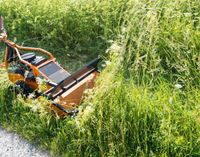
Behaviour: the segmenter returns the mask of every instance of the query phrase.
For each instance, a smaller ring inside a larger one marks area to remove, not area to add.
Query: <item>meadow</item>
[[[9,89],[11,85],[7,78],[6,71],[1,69],[0,74],[0,125],[9,130],[15,131],[25,138],[45,149],[49,150],[53,156],[162,156],[200,156],[200,27],[200,4],[198,0],[139,0],[37,0],[0,0],[0,14],[4,16],[9,38],[22,45],[41,47],[54,53],[60,63],[73,71],[91,59],[100,55],[103,59],[102,66],[104,67],[96,83],[96,88],[88,93],[87,97],[80,107],[80,113],[74,118],[66,117],[64,120],[54,116],[45,111],[42,102],[36,100],[32,102],[27,102],[11,93]],[[39,104],[38,110],[33,107]]]

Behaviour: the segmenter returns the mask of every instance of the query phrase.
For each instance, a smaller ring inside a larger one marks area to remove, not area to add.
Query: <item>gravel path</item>
[[[17,135],[18,134],[13,133],[9,133],[5,131],[5,130],[0,127],[0,157],[50,157],[50,156],[47,152],[38,150],[35,146],[30,144],[26,141]]]

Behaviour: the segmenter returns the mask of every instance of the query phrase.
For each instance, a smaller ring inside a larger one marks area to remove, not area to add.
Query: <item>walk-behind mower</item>
[[[75,73],[71,74],[59,65],[55,58],[51,53],[39,48],[26,47],[20,46],[13,42],[7,39],[7,34],[4,28],[3,18],[0,16],[0,41],[4,42],[6,46],[4,61],[4,66],[7,70],[9,80],[14,83],[16,87],[20,88],[24,95],[27,96],[32,92],[37,93],[35,98],[42,96],[48,97],[46,98],[50,100],[49,106],[59,115],[62,116],[73,114],[77,112],[77,106],[80,104],[83,97],[85,89],[90,89],[94,87],[94,82],[99,73],[97,66],[100,59],[98,58],[92,61],[82,68]],[[45,80],[46,88],[43,92],[39,90],[39,85],[38,80]]]

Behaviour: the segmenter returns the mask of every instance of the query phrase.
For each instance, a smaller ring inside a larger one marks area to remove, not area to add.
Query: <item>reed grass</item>
[[[16,35],[19,43],[33,43],[33,45],[41,45],[54,52],[58,59],[68,67],[71,63],[78,64],[76,60],[87,60],[98,54],[102,55],[104,59],[103,65],[105,68],[102,72],[95,89],[89,92],[88,96],[81,106],[79,115],[73,119],[67,117],[63,120],[54,117],[48,113],[44,115],[34,111],[11,94],[5,81],[1,81],[0,98],[0,123],[5,127],[16,131],[26,138],[37,143],[42,147],[50,150],[53,156],[138,156],[200,156],[200,150],[200,70],[200,25],[199,21],[200,5],[198,0],[159,0],[155,1],[143,0],[93,0],[89,1],[83,0],[74,1],[70,0],[41,0],[35,1],[17,0],[13,1],[9,0],[0,1],[0,14],[4,15],[7,21],[6,25],[12,38]],[[70,63],[63,62],[63,56],[68,56]],[[1,79],[6,76],[5,70],[1,75]],[[30,38],[38,40],[25,42]]]

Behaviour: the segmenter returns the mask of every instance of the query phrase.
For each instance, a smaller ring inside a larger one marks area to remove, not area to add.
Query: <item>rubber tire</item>
[[[25,97],[28,97],[29,94],[33,92],[33,90],[23,81],[17,81],[15,84],[15,90],[16,94],[22,93]]]

